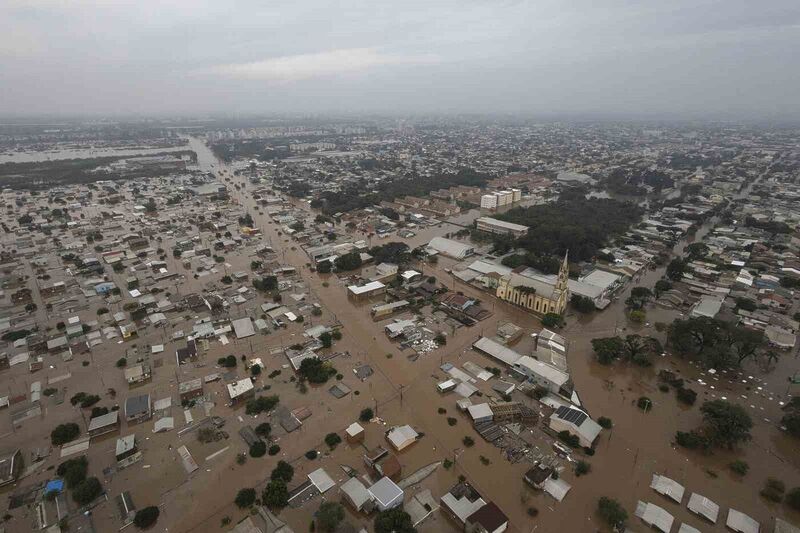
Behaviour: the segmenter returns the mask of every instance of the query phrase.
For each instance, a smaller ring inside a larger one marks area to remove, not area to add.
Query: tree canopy
[[[54,446],[60,446],[73,440],[80,435],[80,427],[74,423],[59,424],[51,433],[51,441]]]
[[[741,405],[721,400],[712,400],[704,403],[700,409],[703,415],[704,427],[705,434],[712,446],[732,449],[735,445],[751,439],[750,431],[753,425],[752,421],[748,413]]]
[[[134,525],[141,529],[145,529],[155,524],[160,514],[159,508],[155,506],[149,506],[137,511],[134,517]]]
[[[272,471],[270,477],[271,480],[280,480],[287,484],[291,481],[293,477],[294,471],[293,467],[288,463],[286,461],[280,460]]]
[[[272,480],[267,485],[262,493],[262,503],[272,509],[279,509],[285,507],[288,503],[288,491],[286,483],[281,480]]]
[[[598,501],[597,513],[608,525],[619,530],[623,528],[628,518],[628,514],[619,502],[614,499],[606,497],[601,497]]]
[[[234,501],[237,506],[242,509],[252,506],[255,501],[256,497],[256,493],[255,489],[251,488],[246,488],[239,490]]]
[[[305,379],[312,383],[318,384],[327,382],[330,377],[336,374],[336,369],[329,364],[321,361],[315,357],[303,359],[297,373]]]
[[[319,509],[315,515],[317,524],[319,528],[322,532],[329,533],[335,532],[340,523],[344,520],[345,516],[344,508],[337,502],[328,501],[321,504]]]
[[[592,260],[609,238],[623,233],[630,225],[639,220],[643,212],[641,208],[634,203],[608,199],[586,198],[586,191],[580,188],[562,192],[556,202],[528,207],[518,207],[496,217],[501,219],[528,226],[530,230],[516,242],[527,251],[538,255],[562,257],[568,250],[571,259],[581,261]]]
[[[742,362],[748,358],[757,356],[759,348],[764,344],[764,336],[762,332],[740,327],[732,323],[705,317],[689,318],[676,320],[668,327],[667,342],[679,355],[695,359],[705,367],[721,369],[740,366]]]
[[[417,533],[413,525],[409,514],[405,512],[402,508],[395,508],[389,510],[380,512],[375,518],[374,523],[374,527],[375,533]]]
[[[362,261],[359,252],[350,252],[350,253],[337,257],[334,262],[337,269],[341,271],[349,271],[354,270],[362,266]]]

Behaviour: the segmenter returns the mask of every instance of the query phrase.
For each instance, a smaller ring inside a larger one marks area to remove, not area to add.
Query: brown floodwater
[[[322,279],[305,268],[306,255],[285,243],[285,262],[299,267],[301,275],[325,307],[344,325],[344,336],[335,349],[351,351],[353,358],[371,363],[377,372],[367,383],[354,385],[361,395],[336,401],[322,389],[311,389],[307,395],[293,395],[289,384],[278,390],[290,408],[311,404],[315,413],[298,432],[279,438],[284,451],[276,458],[250,459],[244,467],[236,466],[230,451],[206,472],[206,464],[192,480],[162,494],[165,512],[164,526],[174,531],[218,531],[221,518],[228,516],[235,522],[245,515],[230,503],[237,489],[264,481],[278,457],[295,460],[295,479],[321,465],[338,481],[344,480],[337,464],[349,464],[363,472],[359,449],[341,445],[331,455],[313,463],[301,457],[308,448],[322,449],[321,438],[329,431],[340,431],[356,418],[360,410],[377,402],[379,415],[388,425],[410,423],[426,436],[400,456],[405,475],[433,461],[457,457],[456,467],[448,472],[441,468],[424,483],[438,499],[463,473],[487,498],[496,502],[511,520],[510,531],[595,531],[603,529],[594,513],[599,496],[617,497],[632,517],[638,499],[657,503],[681,520],[705,531],[723,531],[726,510],[733,506],[760,521],[764,530],[771,530],[770,517],[778,515],[798,524],[800,517],[783,506],[770,505],[757,495],[767,477],[781,478],[789,488],[799,485],[797,442],[782,434],[774,422],[779,414],[776,398],[784,376],[797,366],[784,359],[769,373],[747,368],[748,374],[774,385],[773,402],[752,392],[754,380],[748,385],[719,374],[717,381],[690,364],[671,356],[656,360],[653,368],[597,365],[590,347],[591,338],[635,331],[664,338],[647,325],[635,328],[626,321],[623,302],[630,287],[604,311],[585,318],[570,317],[564,333],[570,341],[569,364],[575,385],[586,408],[594,417],[608,416],[614,420],[614,429],[602,433],[589,475],[576,479],[569,470],[562,475],[574,487],[562,504],[526,489],[521,478],[528,466],[504,461],[500,450],[477,437],[466,418],[457,414],[458,424],[450,428],[436,411],[439,406],[455,413],[455,398],[434,392],[442,360],[460,365],[469,360],[485,366],[493,363],[469,348],[480,334],[493,335],[498,320],[510,320],[530,332],[540,327],[534,316],[451,279],[443,270],[452,264],[444,259],[438,266],[425,268],[450,287],[483,299],[495,314],[474,327],[457,329],[449,338],[447,346],[411,362],[382,334],[382,325],[369,320],[367,305],[355,306],[346,299],[345,287],[333,276],[325,276],[330,286],[322,287]],[[724,395],[753,409],[755,424],[752,442],[735,451],[702,455],[672,446],[675,430],[693,428],[700,420],[698,407],[687,408],[679,404],[672,393],[659,392],[655,376],[664,367],[692,380],[702,377],[710,386],[697,389],[700,400]],[[648,487],[653,473],[664,474],[682,483],[689,492],[699,492],[721,505],[720,521],[713,527],[690,514],[686,508],[666,500]],[[231,189],[234,198],[252,214],[265,237],[275,244],[283,242],[276,226],[254,210],[255,204],[246,192]],[[298,532],[306,529],[319,500],[298,508],[280,513]],[[192,148],[199,153],[201,169],[222,168],[200,141],[191,140]],[[752,467],[745,479],[736,479],[726,466],[734,458],[744,458]],[[448,531],[454,528],[438,514],[420,528],[425,531]],[[383,444],[383,425],[367,425],[367,445]],[[652,308],[647,311],[650,323],[672,320],[676,312]],[[631,403],[642,394],[654,399],[654,408],[645,414]],[[633,284],[652,286],[664,271],[649,271]],[[466,434],[475,437],[475,446],[465,450],[461,440]],[[532,520],[525,511],[531,506],[539,508],[539,516]],[[351,513],[347,516],[353,523],[366,524],[367,520]],[[633,517],[630,522],[639,531],[646,527]],[[710,223],[696,235],[701,239]],[[264,344],[275,346],[269,336]],[[243,176],[232,179],[244,184]],[[352,364],[335,361],[336,366]]]

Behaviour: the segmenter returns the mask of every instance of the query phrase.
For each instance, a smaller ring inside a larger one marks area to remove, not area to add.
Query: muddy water
[[[756,518],[768,532],[772,515],[786,516],[797,524],[799,517],[780,506],[769,506],[756,494],[767,477],[779,477],[790,487],[800,485],[797,464],[797,443],[786,439],[772,424],[757,420],[753,441],[736,452],[718,452],[711,456],[702,456],[674,448],[670,443],[676,429],[689,429],[699,421],[698,408],[682,408],[672,395],[657,391],[654,376],[660,368],[669,368],[687,376],[699,376],[699,370],[674,358],[660,359],[652,369],[598,366],[592,358],[590,339],[633,329],[624,318],[625,291],[607,310],[586,319],[570,318],[566,333],[571,343],[569,361],[575,383],[585,405],[593,416],[610,416],[616,427],[601,436],[590,474],[577,480],[569,471],[563,475],[574,488],[561,504],[525,489],[521,478],[527,466],[505,462],[498,449],[478,439],[463,416],[455,427],[448,427],[436,412],[437,405],[455,411],[453,396],[439,397],[434,386],[441,373],[437,368],[443,360],[459,364],[470,359],[483,366],[491,362],[469,349],[471,344],[481,332],[491,336],[498,320],[510,320],[528,329],[538,329],[538,322],[531,315],[449,279],[443,269],[449,266],[446,260],[429,271],[454,288],[483,299],[495,315],[471,329],[462,328],[450,336],[447,346],[411,364],[381,332],[381,325],[370,322],[366,306],[354,306],[346,299],[344,286],[328,275],[329,287],[322,287],[321,279],[304,268],[308,260],[299,249],[294,251],[285,244],[284,261],[299,267],[302,275],[326,306],[344,325],[344,338],[336,348],[348,350],[375,366],[377,379],[358,387],[362,393],[357,399],[332,402],[331,397],[315,391],[301,401],[315,403],[324,414],[299,433],[286,437],[287,458],[296,458],[309,448],[318,445],[326,431],[340,430],[356,417],[361,408],[378,402],[380,415],[390,424],[410,423],[427,436],[399,457],[406,473],[437,459],[458,457],[456,468],[448,472],[441,470],[430,479],[430,488],[438,498],[461,472],[488,498],[496,502],[511,519],[511,531],[594,531],[602,529],[594,515],[597,498],[604,495],[619,498],[632,517],[638,498],[662,505],[678,519],[705,531],[723,531],[721,522],[712,528],[687,512],[686,508],[663,499],[648,487],[653,472],[667,475],[684,484],[689,492],[699,492],[720,504],[722,522],[728,507],[734,507]],[[221,517],[230,515],[235,521],[245,515],[228,503],[239,488],[253,485],[267,476],[275,459],[266,459],[261,463],[249,462],[245,469],[226,462],[224,471],[205,474],[190,487],[172,492],[169,503],[171,528],[178,531],[217,531]],[[254,211],[254,203],[245,192],[230,189],[234,198],[250,210],[264,234],[274,245],[282,242],[275,225]],[[322,465],[339,481],[336,463],[358,461],[358,452],[342,446]],[[282,514],[298,532],[306,529],[316,503],[298,510],[287,510]],[[220,171],[220,164],[199,141],[190,140],[203,170]],[[751,463],[751,473],[743,480],[734,479],[727,471],[726,464],[739,456]],[[645,415],[630,403],[642,394],[653,398],[655,407]],[[440,517],[422,526],[425,531],[447,531],[453,528]],[[651,322],[674,319],[674,312],[653,309],[648,311]],[[645,273],[637,283],[651,287],[663,273],[662,269]],[[380,427],[368,426],[368,445],[382,444]],[[294,462],[299,475],[318,466],[301,458]],[[466,435],[475,436],[476,446],[465,451],[460,440]],[[536,506],[540,512],[536,520],[526,516],[527,507]],[[701,399],[712,397],[717,389],[698,390]],[[298,403],[288,390],[281,401]],[[699,239],[711,227],[713,220],[697,233]],[[641,325],[641,333],[658,335],[655,331]],[[634,518],[630,521],[639,531],[644,527]],[[349,516],[354,523],[366,523],[361,517]],[[481,455],[492,461],[488,466],[479,461]],[[674,250],[681,253],[685,242]],[[242,185],[245,179],[232,177]]]

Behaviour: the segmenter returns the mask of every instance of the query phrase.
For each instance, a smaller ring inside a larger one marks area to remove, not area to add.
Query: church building
[[[528,267],[521,267],[500,278],[496,291],[496,296],[501,299],[524,308],[540,316],[549,313],[555,313],[561,315],[565,312],[569,299],[568,276],[569,272],[568,257],[565,253],[565,256],[554,284],[522,274]]]

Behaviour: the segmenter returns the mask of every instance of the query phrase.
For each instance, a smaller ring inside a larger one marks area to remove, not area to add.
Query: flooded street
[[[452,429],[435,410],[439,405],[452,409],[453,398],[439,396],[434,387],[444,374],[437,368],[445,360],[462,364],[469,359],[484,368],[490,361],[470,348],[480,334],[493,335],[498,321],[508,319],[529,331],[540,329],[537,318],[452,279],[446,272],[448,260],[425,270],[450,287],[481,299],[493,310],[493,316],[475,326],[456,330],[445,346],[411,363],[383,333],[381,324],[370,321],[367,305],[356,306],[347,300],[344,286],[333,274],[322,278],[309,270],[305,253],[278,233],[280,228],[259,211],[246,189],[246,179],[221,164],[200,140],[192,138],[189,146],[198,154],[199,168],[233,180],[241,189],[229,188],[232,197],[251,213],[265,240],[271,243],[286,263],[295,266],[320,301],[344,326],[344,337],[335,347],[371,364],[377,372],[369,382],[358,386],[361,395],[333,403],[325,392],[311,390],[303,401],[316,405],[313,429],[292,434],[286,458],[300,458],[305,451],[319,445],[319,440],[327,431],[340,431],[356,418],[360,409],[375,404],[388,425],[409,423],[426,434],[424,439],[400,456],[406,474],[432,461],[457,457],[456,467],[448,471],[440,468],[434,475],[439,498],[462,474],[509,516],[511,531],[594,531],[602,529],[594,513],[599,496],[617,497],[632,517],[638,499],[662,505],[679,520],[706,531],[724,531],[724,518],[711,528],[683,507],[666,501],[648,487],[653,473],[663,474],[717,502],[724,511],[733,506],[760,521],[765,531],[771,531],[770,518],[778,514],[796,523],[800,518],[785,507],[769,505],[757,495],[767,477],[779,477],[789,488],[800,485],[798,442],[789,440],[774,424],[780,415],[777,401],[762,401],[753,379],[744,384],[724,374],[712,378],[693,366],[672,356],[657,359],[651,368],[599,365],[594,358],[590,343],[593,338],[635,332],[665,340],[652,326],[634,327],[627,323],[624,301],[633,285],[651,286],[663,275],[664,267],[649,271],[628,286],[605,311],[586,317],[570,316],[564,332],[570,343],[568,361],[573,380],[587,411],[595,418],[605,415],[613,419],[614,429],[602,433],[589,475],[576,479],[566,473],[573,488],[562,504],[527,489],[522,480],[527,464],[511,464],[502,457],[501,450],[476,437],[476,445],[465,452],[460,440],[474,431],[465,417]],[[216,531],[223,515],[239,516],[229,503],[236,491],[266,478],[274,459],[250,460],[244,468],[235,465],[230,454],[225,469],[205,474],[207,486],[196,492],[178,488],[168,497],[182,512],[181,520],[172,519],[172,531]],[[671,446],[675,430],[688,430],[700,422],[699,407],[703,400],[725,395],[747,406],[754,418],[753,441],[736,452],[719,452],[706,456]],[[701,376],[716,388],[692,386],[698,393],[698,403],[692,408],[683,407],[672,393],[659,392],[655,377],[660,369],[668,369],[692,380]],[[771,374],[747,368],[748,375],[765,380],[773,398],[786,398],[785,377],[798,369],[797,358],[785,356]],[[335,461],[309,462],[302,458],[295,466],[297,476],[321,465],[339,481],[344,477],[335,465],[346,460],[361,469],[358,450],[337,449]],[[314,506],[283,511],[298,532],[307,526]],[[750,473],[742,480],[733,478],[726,465],[738,457],[750,463]],[[421,531],[447,531],[454,528],[439,514],[422,524]],[[649,323],[672,321],[678,313],[653,307],[647,309]],[[644,394],[655,402],[652,411],[644,413],[631,403]],[[373,443],[380,440],[380,429],[370,424],[367,429]],[[715,224],[711,219],[696,234],[698,240]],[[530,506],[538,507],[539,516],[532,520],[525,511]],[[264,343],[274,346],[276,339],[268,335]],[[639,531],[644,527],[634,519],[630,521]],[[678,255],[686,245],[686,241],[674,249]],[[488,466],[478,459],[483,456],[491,462]]]

